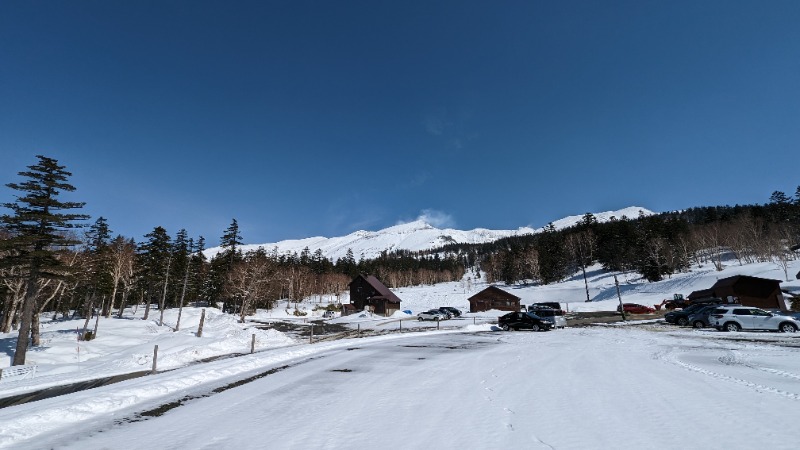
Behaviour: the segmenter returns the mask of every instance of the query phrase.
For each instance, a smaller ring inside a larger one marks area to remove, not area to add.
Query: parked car
[[[655,312],[655,309],[647,306],[633,303],[625,303],[622,305],[617,307],[617,312],[622,312],[622,308],[624,308],[625,313],[640,314],[646,314]]]
[[[440,307],[440,308],[436,309],[442,313],[445,319],[451,319],[453,316],[452,312],[446,309],[444,309]]]
[[[564,311],[559,309],[555,309],[545,306],[539,306],[535,304],[528,306],[528,311],[535,314],[544,320],[550,322],[553,328],[565,328],[567,324],[566,320],[564,316]]]
[[[677,324],[683,326],[689,324],[689,315],[693,314],[703,308],[709,305],[705,304],[692,304],[685,308],[680,310],[674,310],[669,312],[665,314],[664,318],[667,323]]]
[[[551,329],[552,327],[551,323],[530,312],[511,312],[498,318],[498,326],[505,331],[524,329],[530,329],[533,331],[546,331]]]
[[[768,330],[786,332],[797,332],[800,328],[800,321],[794,317],[778,313],[773,313],[757,308],[738,305],[736,306],[721,306],[714,309],[711,315],[712,325],[721,331],[729,331],[734,332],[742,330]]]
[[[695,328],[702,328],[711,326],[711,318],[710,316],[713,312],[719,306],[715,305],[706,305],[689,314],[687,317],[688,322],[685,324],[691,324]]]
[[[419,321],[429,320],[438,321],[445,319],[445,315],[441,311],[437,309],[432,309],[427,311],[419,313],[417,316]]]
[[[463,313],[458,309],[454,307],[440,307],[439,310],[445,310],[451,313],[452,317],[460,317]]]
[[[539,303],[534,303],[528,306],[529,311],[531,307],[545,307],[550,308],[556,310],[562,311],[562,315],[563,315],[563,311],[559,302],[537,302]]]

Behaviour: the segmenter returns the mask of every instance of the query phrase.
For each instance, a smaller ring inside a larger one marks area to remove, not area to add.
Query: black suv
[[[530,305],[529,304],[528,310],[532,310],[536,308],[543,307],[550,308],[556,310],[561,311],[563,316],[563,311],[559,302],[537,302],[539,303],[534,303]]]
[[[461,312],[460,310],[454,307],[439,307],[438,309],[441,311],[446,311],[453,317],[460,317],[462,313]]]
[[[517,331],[520,329],[530,329],[533,331],[547,331],[552,328],[552,324],[533,313],[529,312],[511,312],[498,318],[498,326],[505,331],[513,330]]]
[[[704,299],[690,305],[682,310],[672,311],[665,314],[664,318],[667,323],[673,323],[681,326],[685,326],[689,324],[689,316],[700,311],[702,309],[708,306],[723,303],[722,299],[711,298],[707,299]]]

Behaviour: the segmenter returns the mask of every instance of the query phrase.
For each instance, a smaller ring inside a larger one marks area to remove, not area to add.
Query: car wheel
[[[703,322],[698,320],[693,323],[693,327],[696,328],[702,328],[704,327],[704,323]]]
[[[787,322],[786,323],[782,323],[779,327],[779,331],[786,333],[793,333],[797,331],[797,326],[791,323]]]
[[[531,329],[533,330],[531,331],[537,332],[535,331],[540,331],[540,328],[538,324],[533,324]]]
[[[423,321],[424,319],[422,317],[418,317],[418,321]]]
[[[737,323],[733,322],[729,322],[724,325],[724,329],[727,331],[732,332],[737,332],[741,330],[741,328]]]
[[[505,324],[500,327],[505,331],[510,331],[510,326],[507,324]]]
[[[684,317],[681,317],[677,319],[677,324],[681,326],[686,326],[689,322],[688,318]]]

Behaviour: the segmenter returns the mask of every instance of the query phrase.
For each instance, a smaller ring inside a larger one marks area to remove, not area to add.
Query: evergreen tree
[[[180,301],[180,297],[186,292],[183,292],[183,282],[185,278],[188,285],[188,265],[190,254],[190,242],[193,243],[185,229],[180,229],[177,234],[172,246],[172,262],[170,268],[170,279],[175,281],[171,284],[170,297],[172,299],[171,306],[179,305]]]
[[[563,234],[556,231],[554,225],[550,222],[538,237],[538,251],[540,271],[542,282],[546,284],[559,281],[564,278],[567,272],[567,263],[568,259]]]
[[[163,227],[158,226],[144,237],[148,239],[139,246],[139,260],[142,277],[145,285],[147,301],[143,320],[148,318],[151,304],[154,298],[159,298],[158,295],[163,289],[168,278],[168,267],[171,262],[171,253],[172,249],[169,236],[167,232]]]
[[[27,180],[21,183],[9,183],[5,186],[21,193],[13,203],[3,203],[3,207],[10,209],[13,214],[0,216],[0,221],[11,234],[10,239],[0,241],[0,245],[9,251],[10,256],[2,261],[3,265],[16,266],[23,269],[27,287],[26,294],[24,298],[18,338],[12,365],[24,365],[25,361],[35,306],[39,288],[39,280],[43,278],[56,278],[64,275],[64,267],[55,255],[56,250],[78,244],[75,240],[67,236],[65,231],[82,226],[79,221],[88,219],[87,215],[63,212],[83,207],[85,203],[60,201],[57,197],[63,192],[71,192],[76,189],[67,181],[71,174],[57,160],[37,154],[38,163],[27,167],[31,170],[18,173]]]
[[[225,231],[221,239],[221,246],[225,249],[225,253],[229,255],[230,258],[237,253],[237,248],[243,245],[242,237],[240,233],[237,220],[234,218],[230,226]]]
[[[87,287],[90,291],[89,305],[85,305],[91,316],[92,305],[96,305],[98,297],[100,298],[100,314],[106,315],[113,301],[110,297],[114,289],[111,265],[111,231],[105,218],[101,216],[90,226],[85,235],[87,245],[88,261]]]
[[[203,236],[200,236],[192,251],[189,263],[190,265],[190,281],[187,294],[189,299],[196,299],[200,298],[207,301],[210,297],[208,290],[209,287],[207,282],[208,264],[205,256],[203,253],[205,249],[205,240]]]

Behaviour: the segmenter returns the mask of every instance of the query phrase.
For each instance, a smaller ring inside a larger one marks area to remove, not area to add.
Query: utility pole
[[[614,279],[618,296],[620,307],[620,309],[622,316],[623,321],[626,321],[626,317],[624,309],[624,306],[622,302],[619,286],[618,280],[616,275],[614,275]]]

